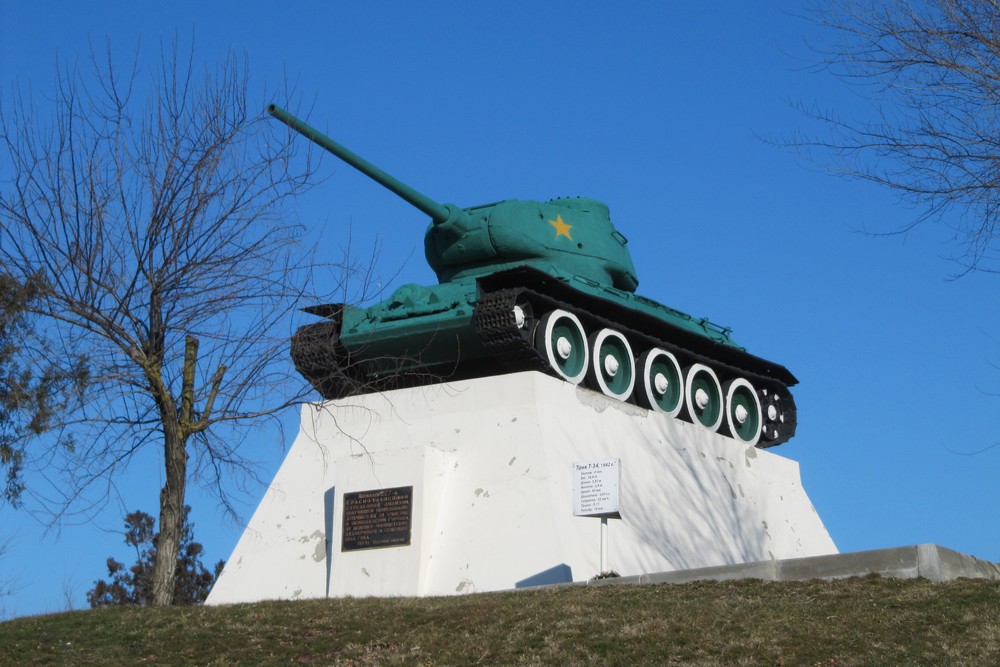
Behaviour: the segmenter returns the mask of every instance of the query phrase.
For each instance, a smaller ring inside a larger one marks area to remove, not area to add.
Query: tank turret
[[[305,309],[327,320],[302,327],[292,339],[292,356],[297,368],[327,400],[358,393],[527,370],[542,371],[600,392],[614,400],[627,401],[726,435],[741,443],[763,447],[780,444],[795,435],[796,409],[789,387],[798,381],[782,366],[750,354],[732,340],[729,329],[683,313],[635,294],[638,282],[626,238],[612,224],[607,204],[588,198],[558,198],[546,202],[511,200],[466,208],[438,202],[412,188],[279,107],[270,104],[267,112],[405,200],[431,218],[425,233],[425,256],[438,277],[438,286],[401,285],[387,300],[364,309],[346,304],[315,305]]]
[[[607,205],[597,201],[583,198],[564,198],[543,203],[532,201],[504,201],[465,209],[452,204],[440,204],[389,174],[274,104],[267,107],[270,114],[385,187],[432,218],[425,235],[425,253],[427,261],[441,282],[490,274],[509,266],[530,266],[567,275],[582,276],[599,283],[634,293],[638,283],[626,239],[612,224]],[[572,226],[565,219],[575,220]]]

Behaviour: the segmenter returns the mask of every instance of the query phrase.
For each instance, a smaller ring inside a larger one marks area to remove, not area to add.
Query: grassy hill
[[[219,665],[837,665],[1000,665],[1000,582],[961,580],[943,583],[870,577],[830,582],[700,582],[680,585],[575,587],[442,598],[340,599],[194,608],[93,610],[17,619],[0,624],[0,665]]]

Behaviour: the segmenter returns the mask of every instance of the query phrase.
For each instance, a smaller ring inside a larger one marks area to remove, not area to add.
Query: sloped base
[[[831,554],[837,550],[801,486],[797,463],[683,422],[615,401],[539,373],[529,372],[357,397],[304,407],[300,432],[208,599],[208,604],[350,595],[431,595],[496,590],[590,579],[601,571],[601,520],[573,516],[572,464],[599,459],[621,459],[620,519],[609,520],[607,567],[625,576]],[[412,486],[411,544],[377,549],[342,550],[344,493]]]

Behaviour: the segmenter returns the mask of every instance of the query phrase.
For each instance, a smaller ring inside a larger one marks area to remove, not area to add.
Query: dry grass
[[[0,625],[0,665],[497,665],[990,665],[1000,665],[1000,582],[962,580],[936,584],[923,580],[889,580],[872,577],[831,582],[778,583],[757,581],[703,582],[682,585],[577,587],[445,598],[348,599],[266,603],[215,608],[109,609],[18,619]]]

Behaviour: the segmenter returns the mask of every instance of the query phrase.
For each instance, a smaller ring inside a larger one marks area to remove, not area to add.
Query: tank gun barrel
[[[424,195],[353,152],[275,104],[270,104],[267,108],[268,113],[284,123],[289,127],[333,154],[348,164],[393,192],[406,201],[428,215],[438,224],[448,220],[450,213],[449,208]]]

